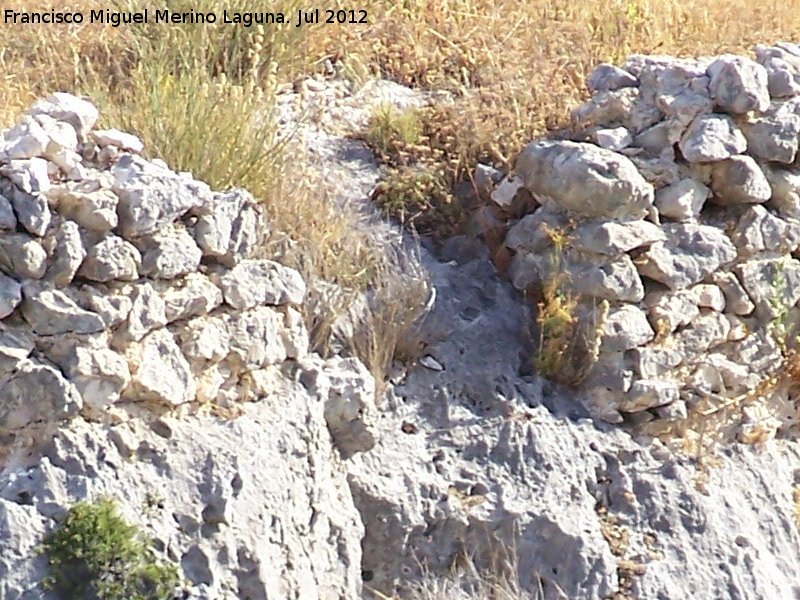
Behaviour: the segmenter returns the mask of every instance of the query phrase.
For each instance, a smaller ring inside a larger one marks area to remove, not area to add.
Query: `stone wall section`
[[[800,241],[800,46],[791,43],[756,47],[754,59],[730,55],[692,60],[660,56],[632,56],[620,67],[602,64],[586,80],[593,97],[573,112],[574,126],[568,139],[533,140],[517,157],[514,172],[493,189],[491,207],[496,223],[508,223],[504,246],[513,254],[508,274],[519,291],[535,291],[555,279],[579,301],[580,322],[596,326],[600,339],[584,342],[582,350],[592,367],[583,383],[600,415],[609,421],[682,418],[703,400],[716,407],[750,392],[782,366],[782,344],[800,312],[800,263],[797,252]],[[524,214],[517,209],[534,206]]]

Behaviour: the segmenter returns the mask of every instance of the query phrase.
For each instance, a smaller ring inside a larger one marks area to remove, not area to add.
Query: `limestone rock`
[[[800,94],[800,56],[798,56],[797,48],[784,44],[779,44],[770,47],[759,44],[755,48],[756,60],[766,69],[768,77],[768,87],[771,98],[791,97]]]
[[[244,190],[233,190],[228,192],[214,194],[210,207],[199,218],[195,227],[195,235],[197,243],[206,255],[213,257],[228,267],[232,267],[240,261],[251,258],[261,227],[261,219],[252,196]]]
[[[647,308],[652,327],[658,332],[671,333],[677,328],[688,324],[700,314],[695,295],[687,290],[679,290],[675,292],[652,292],[647,294],[644,301]]]
[[[82,407],[82,399],[76,388],[55,369],[49,366],[37,364],[25,359],[11,377],[0,385],[0,396],[5,400],[0,407],[0,432],[6,433],[18,430],[37,421],[53,422],[74,416]]]
[[[768,85],[768,75],[765,68],[752,60],[739,56],[725,55],[714,61],[708,68],[708,73],[711,79],[709,87],[716,106],[726,112],[741,114],[751,111],[757,111],[762,112],[768,108],[770,100]]]
[[[13,210],[11,202],[4,196],[0,194],[0,231],[5,230],[15,230],[17,226],[17,220]]]
[[[740,120],[739,126],[747,141],[748,152],[755,157],[767,161],[789,164],[794,161],[798,150],[800,135],[800,116],[793,114],[783,114]]]
[[[697,217],[700,213],[706,200],[711,195],[711,190],[706,186],[692,178],[686,178],[674,184],[659,189],[655,195],[655,204],[661,216],[679,221],[686,221]]]
[[[120,131],[116,129],[109,129],[107,130],[95,130],[90,132],[89,139],[101,147],[110,145],[135,154],[141,153],[143,149],[143,143],[134,135]]]
[[[210,312],[222,303],[223,299],[222,292],[208,277],[200,273],[190,273],[175,285],[163,293],[163,298],[165,306],[165,316],[168,323],[179,320],[204,315]]]
[[[222,277],[220,281],[225,300],[231,306],[238,309],[250,308],[260,304],[278,305],[288,303],[301,304],[305,293],[305,283],[298,272],[273,261],[267,260],[246,260],[241,262]]]
[[[586,84],[589,89],[594,92],[598,92],[611,91],[626,87],[634,87],[638,85],[638,80],[628,72],[616,66],[606,63],[602,63],[595,67],[586,80]]]
[[[630,132],[624,127],[618,127],[607,129],[598,129],[595,133],[595,139],[598,146],[605,149],[617,152],[627,147],[633,142],[633,138]]]
[[[660,282],[674,290],[684,288],[701,281],[720,267],[736,259],[736,250],[728,237],[720,230],[711,226],[688,224],[667,224],[662,227],[668,238],[666,242],[655,243],[637,258],[636,264],[640,274]]]
[[[207,205],[211,199],[211,194],[207,185],[176,174],[166,169],[158,170],[143,164],[144,160],[134,155],[126,154],[117,161],[112,168],[115,179],[113,190],[119,198],[118,209],[119,223],[123,236],[130,238],[155,233],[192,209]]]
[[[225,320],[218,317],[203,316],[188,321],[179,334],[181,349],[184,355],[191,361],[203,361],[215,363],[224,359],[230,351],[231,335],[228,324]]]
[[[632,120],[637,100],[640,94],[639,89],[630,87],[616,90],[601,92],[594,95],[584,104],[573,110],[572,117],[575,121],[586,126],[610,127],[619,126]]]
[[[132,281],[138,278],[141,264],[141,256],[136,247],[120,237],[110,234],[88,250],[87,255],[78,272],[80,276],[93,281],[104,282],[115,280]]]
[[[20,308],[23,316],[33,331],[40,335],[52,335],[68,333],[86,334],[102,331],[106,325],[98,314],[83,309],[79,306],[62,291],[48,289],[40,284],[28,282],[23,285],[23,301]]]
[[[50,140],[43,128],[33,117],[24,114],[14,127],[3,133],[3,144],[0,148],[0,157],[4,157],[8,160],[26,159],[40,156],[45,152]]]
[[[766,251],[775,252],[792,253],[800,244],[800,222],[793,220],[784,220],[774,215],[761,205],[751,206],[739,220],[735,230],[731,235],[731,239],[738,249],[740,256],[749,257]]]
[[[740,204],[768,202],[772,194],[772,190],[763,172],[759,167],[755,160],[748,156],[736,156],[714,164],[712,172],[712,187],[714,194],[711,200],[718,205],[727,206]]]
[[[627,355],[630,363],[638,376],[643,379],[655,379],[668,374],[683,362],[683,358],[680,353],[673,349],[648,346],[632,349]]]
[[[745,151],[747,147],[746,138],[738,128],[732,118],[726,115],[707,114],[699,116],[693,121],[680,140],[679,147],[685,159],[689,162],[710,162],[724,160]]]
[[[138,343],[131,346],[128,352],[128,362],[131,373],[131,382],[123,397],[134,401],[156,401],[167,405],[176,406],[194,400],[196,385],[189,366],[170,332],[162,328],[151,332]]]
[[[605,322],[604,327],[601,351],[616,352],[630,350],[648,343],[655,337],[655,333],[652,329],[644,312],[633,305],[624,305],[618,308],[612,308],[609,313]]]
[[[570,142],[536,141],[526,146],[517,159],[515,170],[524,180],[526,187],[538,201],[555,205],[578,216],[589,218],[614,218],[624,220],[637,220],[647,215],[653,205],[653,188],[638,172],[633,164],[625,157],[589,144]]]
[[[7,165],[0,167],[0,172],[16,185],[19,190],[28,194],[36,194],[46,192],[50,189],[50,181],[48,171],[47,161],[39,157],[27,159],[15,160],[10,161]]]
[[[0,271],[0,319],[3,319],[12,313],[22,300],[21,289],[21,284],[14,279],[6,276]]]
[[[88,101],[67,93],[56,92],[45,99],[35,102],[28,111],[28,115],[35,116],[44,114],[58,121],[63,121],[70,124],[75,130],[79,139],[83,140],[99,118],[99,113],[95,106]]]
[[[571,246],[581,251],[612,255],[616,255],[666,240],[666,236],[658,226],[646,221],[641,220],[621,223],[612,221],[587,223],[578,227],[570,236]]]
[[[140,238],[138,242],[139,248],[142,254],[141,274],[164,279],[172,279],[196,271],[202,257],[202,252],[193,239],[184,228],[175,228],[171,230],[164,229],[160,233]]]
[[[129,366],[122,356],[111,350],[100,340],[85,341],[73,338],[55,338],[45,351],[46,356],[55,363],[75,386],[80,394],[84,404],[84,412],[89,411],[91,416],[98,416],[102,410],[119,399],[121,393],[130,381]]]
[[[795,305],[800,298],[800,261],[792,258],[784,257],[769,259],[754,259],[737,265],[734,270],[738,278],[756,307],[756,315],[768,322],[776,318],[785,310]]]
[[[53,259],[47,269],[45,279],[58,287],[64,287],[70,284],[84,260],[87,254],[82,241],[79,228],[75,222],[67,220],[60,224],[56,234],[56,241],[53,254]]]
[[[112,191],[105,189],[96,189],[89,191],[93,186],[79,185],[69,189],[56,189],[49,195],[57,200],[59,213],[65,217],[74,221],[86,229],[100,233],[108,232],[115,228],[118,223],[117,209],[118,197]]]
[[[116,333],[118,343],[125,341],[138,341],[149,332],[164,326],[167,322],[165,311],[165,302],[150,283],[144,282],[133,287],[129,295],[132,303],[125,322]]]
[[[742,285],[734,273],[726,272],[717,272],[712,277],[712,281],[723,291],[725,298],[725,304],[727,309],[737,315],[749,315],[754,310],[755,306]]]

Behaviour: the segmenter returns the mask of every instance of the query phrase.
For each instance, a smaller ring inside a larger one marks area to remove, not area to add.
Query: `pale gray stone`
[[[5,400],[0,406],[0,432],[5,433],[14,432],[36,422],[54,422],[75,416],[82,407],[82,398],[74,385],[67,380],[54,368],[24,359],[9,379],[0,384],[0,396]]]
[[[680,353],[671,348],[665,348],[649,346],[636,348],[625,354],[637,375],[643,379],[655,379],[670,373],[683,362],[683,358]]]
[[[501,207],[510,207],[513,203],[514,199],[519,191],[524,185],[523,179],[515,175],[504,179],[492,191],[490,195],[491,200],[497,205]]]
[[[11,233],[1,232],[0,237],[0,268],[18,279],[40,279],[45,275],[47,264],[47,253],[39,242],[22,233]]]
[[[202,256],[202,252],[193,239],[183,227],[175,227],[171,229],[166,228],[157,234],[140,238],[137,243],[139,248],[142,253],[141,274],[162,279],[172,279],[196,271],[199,266]]]
[[[297,271],[270,260],[244,260],[220,278],[220,282],[226,303],[237,309],[251,308],[259,304],[266,304],[277,305],[288,303],[300,305],[305,294],[305,282]]]
[[[663,229],[669,239],[665,242],[655,243],[637,258],[636,264],[640,274],[660,282],[674,290],[684,288],[699,282],[722,266],[734,260],[737,256],[736,249],[726,235],[721,231],[713,227],[686,223],[680,224],[664,224]]]
[[[139,277],[139,269],[141,265],[141,255],[135,246],[115,235],[110,234],[88,250],[87,255],[78,272],[79,276],[98,282],[106,282],[114,280],[133,281]]]
[[[633,143],[633,138],[630,132],[624,127],[620,126],[615,128],[605,129],[598,129],[595,133],[595,139],[599,147],[615,152],[627,147]]]
[[[216,193],[204,214],[199,217],[195,227],[195,239],[205,255],[213,257],[226,266],[232,267],[240,261],[251,257],[256,245],[261,226],[260,216],[252,196],[246,191],[237,189],[222,193]]]
[[[0,271],[0,319],[3,319],[11,314],[22,301],[21,284],[14,279],[6,276]]]
[[[139,341],[148,333],[167,324],[164,301],[156,291],[151,283],[145,282],[134,286],[129,295],[132,303],[125,322],[117,333],[117,342],[126,341]]]
[[[11,192],[10,196],[16,215],[17,221],[30,233],[38,237],[44,236],[51,222],[51,216],[46,198],[40,194],[29,194],[15,188]]]
[[[57,365],[68,379],[73,383],[82,397],[84,413],[95,417],[99,416],[101,411],[118,400],[122,391],[126,388],[130,381],[129,366],[122,356],[111,350],[99,339],[91,340],[68,338],[54,338],[53,342],[46,347],[45,355]]]
[[[749,315],[756,308],[742,285],[734,273],[720,271],[712,275],[712,281],[724,292],[726,309],[737,315]]]
[[[565,230],[568,224],[568,218],[563,212],[554,207],[542,206],[524,217],[508,230],[504,243],[509,248],[516,251],[541,252],[553,244],[553,237]]]
[[[68,93],[56,92],[45,99],[35,102],[27,112],[28,115],[35,116],[44,114],[58,121],[63,121],[72,125],[76,132],[79,140],[83,140],[99,118],[99,113],[96,107],[90,102]]]
[[[694,303],[700,308],[709,308],[718,312],[722,312],[726,309],[725,297],[721,288],[713,284],[704,283],[693,286],[689,291],[694,300]]]
[[[89,139],[101,147],[110,145],[132,153],[141,153],[144,147],[140,139],[134,135],[115,129],[109,129],[105,130],[94,130],[89,133]]]
[[[616,255],[649,245],[655,242],[666,240],[666,236],[658,226],[646,221],[639,220],[621,223],[612,221],[587,223],[579,226],[570,234],[570,246],[579,250],[601,254]]]
[[[255,369],[282,362],[286,359],[287,353],[280,332],[282,319],[278,313],[270,307],[261,306],[248,310],[243,311],[230,323],[230,344],[231,360],[243,369]]]
[[[662,291],[648,293],[643,301],[647,307],[651,325],[657,332],[670,333],[679,327],[689,323],[700,314],[694,295],[687,290],[680,290],[676,292]]]
[[[688,128],[679,142],[679,146],[684,158],[689,162],[710,162],[724,160],[745,151],[747,147],[746,139],[731,117],[726,115],[706,114],[697,117]]]
[[[13,128],[3,133],[2,144],[0,148],[0,155],[12,160],[33,158],[41,156],[45,151],[50,141],[46,133],[38,122],[32,116],[24,115]]]
[[[40,335],[51,335],[69,333],[85,334],[98,332],[103,330],[105,325],[102,319],[98,314],[83,309],[62,291],[49,289],[38,283],[28,282],[23,285],[23,301],[20,307],[23,316],[30,325],[32,330]]]
[[[626,87],[634,87],[638,86],[638,80],[628,72],[616,66],[606,63],[601,63],[595,67],[587,78],[586,83],[587,87],[593,92],[600,92],[611,91]]]
[[[693,178],[686,178],[676,183],[657,190],[655,196],[655,204],[661,216],[679,221],[686,221],[697,217],[700,213],[711,192],[709,188]]]
[[[791,163],[795,160],[800,139],[800,116],[793,114],[778,115],[741,119],[738,124],[747,141],[748,153],[757,158],[764,160],[787,164]]]
[[[13,160],[0,168],[0,172],[4,175],[19,189],[28,194],[34,194],[46,192],[50,189],[51,185],[48,172],[48,164],[46,160],[37,157],[28,159]]]
[[[761,377],[773,373],[781,367],[782,361],[781,350],[773,335],[764,329],[760,328],[739,342],[727,344],[720,350],[727,358],[737,364],[747,366],[751,373],[757,374]]]
[[[655,333],[651,327],[644,312],[633,305],[622,305],[624,306],[611,308],[604,324],[601,352],[614,352],[630,350],[644,345],[653,340]]]
[[[779,44],[774,46],[767,46],[759,44],[755,48],[756,60],[766,69],[768,77],[768,87],[771,98],[791,97],[800,94],[800,57],[797,52],[797,48]]]
[[[223,299],[222,291],[206,276],[200,273],[191,273],[163,293],[163,299],[165,303],[165,314],[168,322],[204,315],[210,312],[222,303]]]
[[[146,165],[146,161],[134,155],[124,154],[112,167],[115,183],[112,189],[119,199],[117,209],[122,236],[132,238],[154,233],[191,210],[208,204],[212,198],[210,190],[206,184],[174,173]]]
[[[572,290],[575,294],[604,299],[612,301],[639,302],[644,296],[644,290],[636,268],[633,262],[626,253],[615,257],[599,255],[577,257],[566,264],[564,269],[565,279],[563,284],[566,289]]]
[[[515,172],[525,180],[525,186],[539,202],[557,206],[578,216],[589,218],[612,218],[624,220],[634,220],[642,218],[650,212],[653,204],[653,188],[639,173],[633,163],[623,156],[590,144],[570,142],[536,141],[526,146],[517,158]]]
[[[67,220],[62,223],[56,232],[56,242],[52,259],[45,276],[46,280],[58,287],[64,287],[70,284],[87,254],[82,241],[79,228],[75,222]]]
[[[0,194],[0,231],[7,230],[15,230],[17,226],[17,220],[13,210],[11,201],[4,196]]]
[[[90,285],[83,285],[81,290],[90,309],[100,315],[109,330],[114,328],[126,320],[131,310],[133,302],[129,296],[119,293],[111,295],[105,290],[99,289]]]
[[[679,400],[679,389],[676,383],[672,381],[639,379],[633,383],[627,395],[627,398],[619,405],[619,410],[634,413],[661,406],[666,405]]]
[[[112,191],[104,189],[89,191],[82,191],[78,188],[73,190],[67,189],[60,189],[49,195],[58,201],[58,212],[65,217],[74,221],[86,229],[100,233],[110,231],[116,227],[118,223],[117,211],[118,197]]]
[[[795,305],[800,298],[800,261],[789,257],[766,259],[754,259],[740,264],[735,267],[734,271],[755,305],[756,314],[761,320],[770,321],[776,318],[785,311]]]
[[[774,215],[761,205],[757,205],[749,208],[747,212],[740,218],[735,229],[731,235],[731,239],[737,247],[741,257],[749,257],[765,251],[787,253],[795,251],[800,243],[800,222],[793,220],[784,220]]]
[[[592,125],[605,128],[609,127],[620,126],[631,121],[640,92],[637,88],[629,87],[611,91],[600,92],[594,95],[585,103],[572,111],[572,119],[584,125]]]
[[[204,361],[212,363],[220,362],[227,356],[230,350],[231,335],[228,324],[224,319],[217,317],[203,316],[188,321],[184,327],[180,329],[178,335],[182,352],[191,361]]]
[[[503,173],[491,166],[481,163],[477,163],[473,173],[473,179],[479,195],[484,198],[489,198],[496,185],[500,183],[503,178]]]
[[[152,401],[175,406],[194,400],[196,385],[189,366],[170,332],[163,328],[151,332],[139,342],[129,347],[128,355],[133,357],[129,362],[131,374],[131,382],[124,394],[125,398],[135,402]]]
[[[357,453],[369,451],[376,444],[376,432],[371,423],[375,416],[375,380],[364,365],[356,358],[335,357],[324,361],[315,355],[311,355],[299,363],[302,373],[300,377],[304,385],[314,390],[317,397],[323,399],[325,419],[334,442],[344,459],[348,459]]]
[[[716,106],[726,112],[741,114],[751,111],[764,112],[769,106],[770,99],[768,87],[768,75],[765,68],[752,60],[739,56],[725,55],[716,59],[708,68],[708,73],[711,79],[709,87]]]
[[[675,348],[687,362],[692,362],[710,349],[726,342],[730,331],[730,322],[722,314],[705,309],[683,329],[674,335]]]

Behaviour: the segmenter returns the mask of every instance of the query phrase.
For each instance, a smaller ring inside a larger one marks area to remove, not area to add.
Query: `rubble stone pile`
[[[264,225],[257,202],[244,190],[215,192],[189,174],[172,172],[162,161],[141,158],[142,144],[135,136],[115,130],[95,130],[99,112],[90,102],[59,92],[34,104],[15,126],[0,137],[0,398],[0,435],[15,435],[32,424],[54,422],[80,413],[92,419],[125,420],[129,407],[144,404],[171,408],[209,403],[224,407],[265,395],[266,369],[287,359],[302,359],[308,352],[308,336],[299,309],[307,286],[299,273],[274,261],[253,258]]]
[[[532,196],[534,208],[511,225],[503,243],[513,254],[509,273],[516,289],[528,291],[555,287],[579,301],[570,360],[560,377],[573,383],[582,379],[603,419],[619,422],[625,414],[639,421],[655,418],[678,419],[703,400],[716,407],[759,388],[758,384],[781,367],[783,345],[800,310],[800,263],[797,252],[800,241],[800,46],[793,44],[756,47],[756,60],[730,55],[692,60],[660,56],[631,56],[621,68],[606,64],[596,67],[586,82],[594,96],[573,112],[575,126],[568,139],[534,140],[518,156],[514,174],[493,189],[494,212],[501,215],[526,204],[519,198]],[[774,428],[795,412],[787,405],[785,413],[771,423]]]

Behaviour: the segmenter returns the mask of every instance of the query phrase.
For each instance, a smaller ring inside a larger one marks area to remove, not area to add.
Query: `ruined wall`
[[[800,172],[797,155],[800,138],[800,47],[792,44],[756,48],[757,61],[734,55],[687,60],[663,56],[631,56],[620,68],[605,64],[594,69],[586,83],[594,95],[573,113],[574,127],[568,140],[535,140],[517,158],[514,174],[493,189],[494,213],[506,216],[532,196],[535,209],[511,222],[504,244],[513,254],[509,273],[517,290],[553,289],[579,302],[573,311],[578,320],[559,379],[572,383],[583,382],[601,416],[608,420],[680,419],[694,406],[714,407],[759,391],[759,383],[782,367],[782,344],[790,340],[800,298],[800,194]],[[786,401],[766,426],[760,414],[740,433],[744,439],[794,419],[794,408]]]

